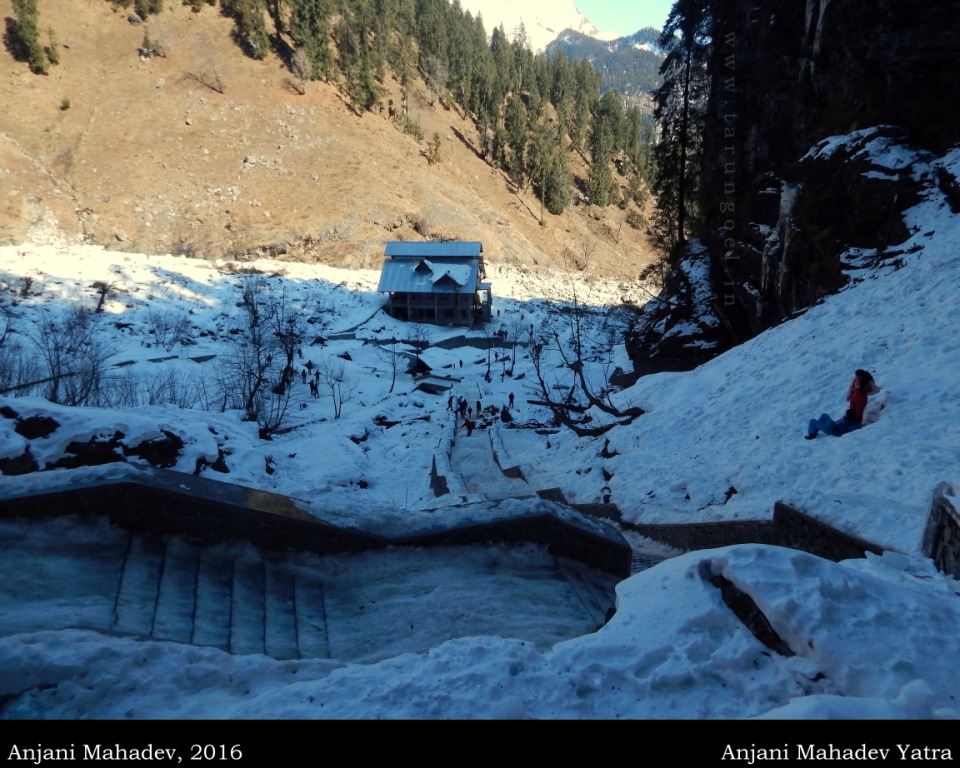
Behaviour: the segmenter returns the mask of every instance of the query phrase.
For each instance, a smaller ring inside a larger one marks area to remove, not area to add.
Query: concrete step
[[[598,628],[604,625],[615,606],[615,589],[618,579],[612,575],[589,567],[582,563],[565,558],[558,558],[557,563],[564,576],[576,593],[584,607]]]
[[[264,634],[264,654],[277,659],[300,659],[298,643],[294,575],[281,562],[265,559],[264,564]]]
[[[200,549],[177,537],[167,539],[164,561],[157,596],[153,635],[157,639],[170,640],[183,643],[192,643],[196,602],[198,566],[200,559]]]
[[[298,645],[301,658],[331,658],[328,630],[324,585],[319,578],[302,573],[297,574],[295,582],[295,591]]]
[[[219,548],[207,548],[202,551],[199,562],[197,584],[196,607],[192,642],[197,645],[211,646],[229,651],[231,638],[231,607],[234,560]]]
[[[638,573],[662,562],[665,558],[640,552],[634,551],[631,558],[631,575]]]
[[[264,654],[277,659],[330,658],[324,583],[307,561],[275,553],[266,555],[247,543],[201,546],[179,537],[131,534],[122,567],[111,629],[118,633],[219,648],[235,654]]]
[[[131,533],[128,547],[122,564],[121,577],[115,604],[115,618],[111,629],[119,633],[149,637],[153,634],[158,592],[166,547],[161,539]]]
[[[494,459],[489,430],[476,430],[468,437],[464,428],[460,427],[450,458],[451,467],[463,481],[463,487],[470,493],[489,499],[520,498],[531,495],[533,491],[526,482],[520,479],[506,477]]]
[[[235,654],[263,654],[265,647],[265,600],[264,589],[265,579],[263,558],[251,550],[240,554],[234,561],[234,571],[232,585],[231,622],[231,642],[229,650]]]

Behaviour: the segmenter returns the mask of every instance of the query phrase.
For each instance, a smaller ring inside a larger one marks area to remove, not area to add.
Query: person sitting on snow
[[[869,396],[880,390],[873,377],[867,370],[857,369],[847,393],[849,407],[843,417],[837,421],[833,421],[828,414],[823,414],[817,419],[810,419],[805,439],[814,439],[820,431],[833,436],[840,436],[863,426],[864,414],[868,401]]]

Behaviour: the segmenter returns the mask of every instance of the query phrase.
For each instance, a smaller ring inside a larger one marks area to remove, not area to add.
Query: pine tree
[[[371,50],[367,34],[367,27],[362,18],[356,16],[352,18],[341,18],[337,26],[334,37],[340,54],[340,66],[345,78],[345,91],[358,113],[370,109],[380,97],[381,91],[373,76]]]
[[[221,5],[225,14],[231,16],[235,22],[234,34],[238,42],[243,46],[245,51],[251,58],[262,60],[266,55],[269,49],[269,41],[264,20],[265,5],[263,0],[221,0]]]
[[[711,21],[710,0],[676,0],[663,30],[659,44],[667,54],[659,70],[664,82],[655,93],[655,116],[660,132],[660,140],[654,150],[655,166],[653,188],[658,197],[656,229],[670,246],[684,243],[689,213],[695,213],[696,179],[692,172],[698,171],[702,156],[702,121],[709,85],[706,64],[710,42],[709,29]]]
[[[505,94],[518,90],[512,47],[501,25],[494,29],[491,35],[490,50],[496,70],[501,92]]]
[[[447,27],[445,11],[448,5],[447,0],[417,0],[417,28],[419,39],[421,57],[428,56],[435,56],[446,63],[448,43],[447,36]]]
[[[506,133],[507,143],[511,150],[510,167],[511,174],[515,184],[522,186],[524,179],[526,158],[525,151],[527,145],[529,121],[525,106],[520,96],[514,95],[509,101],[506,108],[504,120],[504,126]]]
[[[598,117],[594,122],[590,137],[591,165],[589,183],[590,202],[600,207],[604,207],[610,203],[614,185],[610,168],[613,149],[613,135],[609,124]]]
[[[600,98],[601,76],[592,66],[588,60],[583,59],[576,65],[576,73],[572,107],[569,123],[569,133],[575,149],[579,151],[583,149],[590,127],[592,113]]]
[[[163,8],[163,0],[134,0],[134,8],[136,12],[142,19],[146,19],[149,14],[157,14],[161,12]]]
[[[562,145],[562,139],[556,131],[544,125],[538,125],[534,130],[529,149],[530,176],[540,198],[541,206],[554,215],[558,215],[564,211],[569,203],[572,178]],[[541,223],[543,218],[541,209]]]
[[[18,57],[27,61],[32,71],[36,74],[47,74],[47,62],[43,48],[40,42],[39,23],[39,12],[37,6],[37,0],[13,0],[14,21],[13,36],[18,52]]]
[[[328,78],[331,74],[332,60],[329,44],[329,22],[330,12],[328,0],[291,0],[291,12],[289,22],[289,33],[297,48],[305,51],[311,64],[311,78],[316,79]]]

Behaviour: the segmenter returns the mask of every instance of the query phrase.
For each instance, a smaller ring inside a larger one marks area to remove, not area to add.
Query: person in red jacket
[[[880,390],[873,377],[867,370],[857,369],[847,393],[849,407],[843,417],[839,421],[834,421],[826,414],[822,414],[819,419],[811,419],[808,425],[806,439],[814,439],[820,431],[833,436],[840,436],[863,426],[863,419],[869,396],[874,394]]]
[[[852,415],[852,421],[859,426],[863,426],[863,418],[869,397],[879,391],[879,387],[877,386],[873,377],[868,371],[858,368],[848,390],[847,397]]]

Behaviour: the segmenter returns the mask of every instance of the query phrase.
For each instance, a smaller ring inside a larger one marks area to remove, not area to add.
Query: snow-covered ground
[[[769,518],[778,499],[889,550],[883,557],[833,563],[796,551],[754,544],[683,554],[619,584],[617,613],[602,630],[544,649],[512,637],[459,637],[422,653],[403,653],[377,663],[282,662],[75,631],[20,634],[0,638],[0,696],[12,697],[1,711],[9,717],[312,718],[958,718],[956,692],[960,686],[960,588],[918,552],[932,490],[941,481],[959,482],[960,452],[960,348],[956,296],[960,221],[934,186],[907,219],[913,235],[886,267],[856,270],[851,286],[808,312],[691,372],[652,375],[611,396],[616,404],[643,406],[645,415],[598,438],[491,425],[513,463],[522,467],[532,488],[561,487],[572,501],[597,501],[607,494],[634,523]],[[67,440],[123,431],[126,440],[171,431],[185,441],[176,469],[192,473],[200,457],[212,462],[221,454],[231,472],[210,477],[287,494],[362,527],[398,529],[453,501],[435,498],[428,486],[430,462],[448,443],[452,422],[446,396],[414,391],[412,378],[400,372],[393,390],[389,339],[425,334],[433,345],[460,335],[462,330],[404,326],[379,312],[375,273],[260,262],[268,292],[309,318],[310,336],[328,339],[325,345],[305,343],[296,367],[342,365],[350,390],[337,419],[329,388],[316,400],[298,377],[284,430],[268,441],[231,406],[221,413],[218,378],[237,354],[244,277],[220,265],[59,245],[0,248],[9,334],[4,348],[32,336],[44,316],[59,317],[72,302],[95,307],[94,281],[110,284],[103,314],[91,316],[115,362],[131,363],[110,371],[128,407],[56,408],[37,396],[0,399],[21,415],[50,414],[63,425],[52,437],[30,442],[38,463],[61,456]],[[574,289],[582,305],[591,377],[598,382],[625,358],[614,343],[630,317],[612,309],[624,299],[638,301],[632,287],[492,267],[496,321],[522,341],[568,338],[570,313],[560,310]],[[500,407],[514,392],[519,425],[548,425],[549,412],[526,401],[537,398],[529,349],[520,347],[515,362],[490,361],[480,347],[430,348],[422,356],[435,373],[458,378],[454,393]],[[823,413],[842,416],[845,391],[855,368],[869,368],[882,388],[871,425],[841,438],[802,439],[808,420]],[[751,596],[796,655],[785,658],[763,646],[728,609],[709,578],[721,574]],[[1,479],[3,493],[27,490],[55,478],[86,477],[91,470],[57,470]],[[27,440],[0,420],[0,459],[20,456]],[[159,312],[180,328],[189,344],[164,340]],[[547,369],[563,381],[557,357],[548,344]],[[180,404],[149,405],[163,395],[160,381]],[[940,159],[956,171],[960,151]]]

